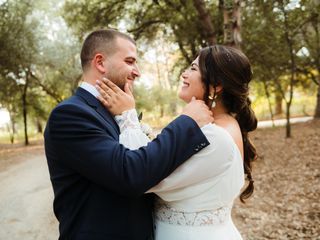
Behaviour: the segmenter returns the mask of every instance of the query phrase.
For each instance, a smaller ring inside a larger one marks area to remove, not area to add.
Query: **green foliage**
[[[82,37],[85,33],[93,30],[99,28],[113,27],[125,30],[132,34],[136,40],[146,41],[149,43],[155,40],[160,31],[168,41],[174,42],[178,45],[183,57],[184,65],[189,64],[196,55],[199,49],[207,45],[205,40],[206,33],[201,26],[198,15],[193,5],[193,1],[180,1],[176,0],[172,1],[164,0],[157,1],[147,0],[141,0],[135,1],[131,0],[123,1],[105,1],[101,0],[89,1],[84,1],[66,0],[64,11],[64,16],[69,25]],[[218,19],[214,23],[218,40],[222,40],[223,35],[222,28],[222,17],[217,8],[217,3],[211,1],[206,3],[209,10],[214,19]]]
[[[19,126],[18,121],[21,121],[23,112],[25,112],[24,117],[24,122],[28,123],[27,117],[33,119],[40,129],[43,122],[47,119],[48,113],[56,103],[71,95],[73,90],[76,86],[76,82],[80,77],[80,72],[78,56],[78,42],[66,31],[62,31],[63,22],[61,17],[54,16],[55,12],[51,11],[52,16],[47,10],[53,7],[51,3],[46,4],[40,1],[14,0],[16,1],[6,1],[0,5],[0,14],[1,18],[0,23],[0,85],[1,89],[0,100],[1,107],[7,108],[10,113],[12,124],[12,131],[14,132],[15,125]],[[60,31],[54,30],[60,23]],[[47,21],[49,16],[51,21]]]
[[[286,102],[291,104],[291,97],[294,97],[294,88],[309,88],[315,87],[310,80],[310,76],[306,76],[315,69],[310,64],[306,64],[307,57],[298,53],[301,49],[306,47],[302,32],[309,28],[307,27],[314,18],[314,10],[310,11],[311,1],[299,1],[300,6],[295,6],[293,2],[289,1],[259,1],[254,0],[250,1],[246,1],[246,5],[243,14],[243,26],[242,30],[244,40],[243,49],[250,59],[253,66],[254,77],[256,81],[264,82],[268,91],[272,94],[271,97],[281,94]],[[315,31],[311,31],[315,36]],[[315,43],[312,47],[316,47]]]
[[[77,33],[81,38],[87,32],[99,28],[104,27],[116,27],[115,23],[117,23],[125,17],[128,6],[132,4],[135,6],[135,1],[117,0],[110,0],[106,1],[98,0],[66,0],[64,8],[64,16],[68,23],[73,26]]]
[[[33,60],[37,48],[36,43],[34,37],[33,27],[37,24],[34,20],[28,17],[28,15],[32,9],[32,6],[29,1],[23,0],[15,1],[5,1],[0,7],[0,15],[1,19],[0,24],[0,71],[2,75],[4,75],[11,72],[17,75],[21,72],[24,68],[29,66],[29,62]]]
[[[200,48],[206,46],[206,33],[194,5],[196,1],[176,0],[59,0],[49,1],[5,0],[0,5],[0,106],[8,109],[18,127],[22,125],[22,98],[26,92],[27,111],[29,118],[28,122],[37,125],[39,121],[43,123],[54,105],[71,95],[81,77],[81,71],[79,59],[80,47],[83,37],[94,29],[111,27],[129,33],[136,39],[140,57],[150,49],[154,50],[157,60],[140,63],[149,74],[148,78],[153,79],[155,86],[136,85],[135,90],[138,110],[144,112],[144,117],[156,125],[162,124],[175,116],[182,104],[176,96],[181,71],[192,61]],[[269,117],[266,90],[270,91],[269,101],[273,107],[276,102],[275,97],[282,91],[286,99],[290,99],[291,74],[292,70],[291,51],[286,37],[290,38],[294,55],[295,71],[292,113],[299,114],[304,111],[310,115],[310,107],[317,93],[317,84],[320,80],[320,4],[316,0],[284,1],[277,0],[272,1],[248,0],[242,2],[242,25],[241,30],[243,41],[242,48],[251,61],[255,78],[251,85],[251,93],[254,107],[261,118]],[[223,12],[218,6],[220,1],[203,1],[210,13],[217,43],[223,43]],[[285,25],[284,11],[280,11],[283,3],[287,22]],[[223,1],[228,5],[233,1]],[[307,105],[303,111],[301,105]]]
[[[35,38],[34,27],[37,26],[37,21],[30,17],[30,12],[34,6],[28,1],[23,0],[15,1],[6,1],[0,5],[0,13],[1,17],[0,24],[0,43],[1,47],[0,52],[0,85],[2,90],[6,90],[0,94],[0,103],[9,110],[12,122],[13,133],[16,119],[21,113],[23,108],[26,109],[25,104],[23,107],[22,97],[26,92],[26,88],[29,74],[32,70],[37,48],[37,42]]]
[[[138,84],[140,85],[135,86],[134,93],[136,101],[136,107],[138,111],[143,113],[143,120],[148,122],[154,126],[152,127],[160,127],[167,123],[170,119],[174,118],[177,114],[177,110],[182,104],[182,102],[178,100],[176,91],[172,90],[165,89],[160,86],[155,86],[151,88],[145,87],[147,86],[143,84]]]

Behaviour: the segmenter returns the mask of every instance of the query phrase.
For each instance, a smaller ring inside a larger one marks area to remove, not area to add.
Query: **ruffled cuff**
[[[117,123],[120,129],[120,131],[121,133],[125,131],[127,129],[141,129],[140,124],[138,117],[138,115],[136,109],[129,109],[131,110],[124,111],[121,115],[117,115],[115,116],[115,120]]]

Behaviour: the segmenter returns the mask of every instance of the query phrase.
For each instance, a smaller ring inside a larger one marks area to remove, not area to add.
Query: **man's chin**
[[[134,80],[127,80],[127,82],[129,85],[129,87],[133,87],[134,83]]]
[[[132,80],[127,80],[128,86],[129,84],[129,89],[130,89],[132,93],[133,91],[134,85],[134,81]]]

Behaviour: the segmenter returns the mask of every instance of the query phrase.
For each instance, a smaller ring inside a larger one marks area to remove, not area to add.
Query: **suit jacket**
[[[75,95],[61,103],[51,112],[45,131],[45,150],[52,184],[54,192],[54,212],[59,222],[60,239],[87,239],[91,240],[110,239],[148,239],[152,234],[153,227],[152,214],[152,204],[153,194],[143,194],[171,173],[178,166],[209,143],[195,122],[189,117],[182,115],[169,124],[158,137],[146,146],[132,152],[119,143],[119,128],[111,115],[95,97],[82,88],[78,88]]]

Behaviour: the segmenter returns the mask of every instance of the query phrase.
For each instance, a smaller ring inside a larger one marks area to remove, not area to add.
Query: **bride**
[[[223,240],[242,240],[241,235],[233,223],[231,216],[231,211],[234,201],[239,194],[242,202],[252,195],[254,189],[251,171],[251,163],[257,156],[256,151],[248,136],[249,132],[255,130],[257,126],[257,120],[251,108],[251,102],[248,97],[249,91],[248,85],[252,77],[251,67],[248,58],[240,51],[230,47],[216,45],[200,49],[198,57],[194,60],[189,68],[181,74],[182,85],[179,92],[179,97],[186,102],[190,102],[194,98],[204,100],[211,108],[215,121],[201,128],[210,143],[210,145],[195,155],[175,170],[172,174],[148,191],[153,192],[159,196],[155,204],[154,214],[155,218],[155,240],[166,240],[170,239],[179,240],[193,239],[210,240],[216,239]],[[150,141],[142,131],[137,116],[133,96],[127,84],[124,92],[110,81],[105,80],[97,82],[97,87],[101,95],[99,99],[114,116],[121,130],[120,142],[128,148],[135,149],[146,145]],[[240,194],[245,183],[245,174],[248,184]]]

